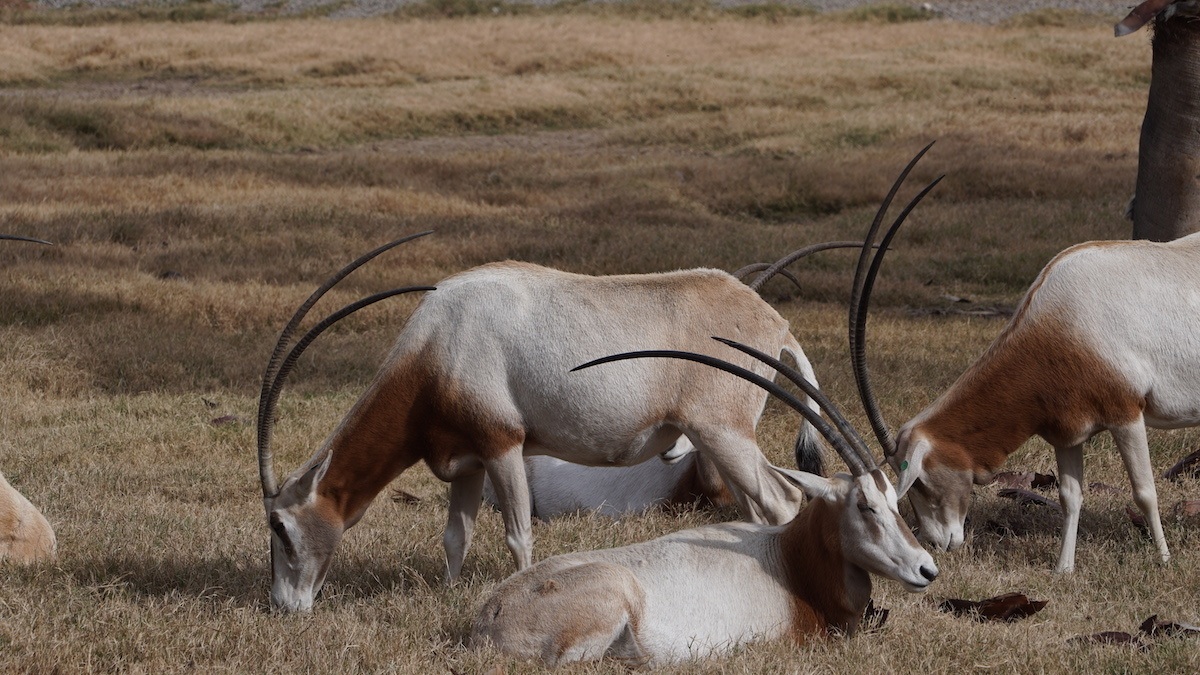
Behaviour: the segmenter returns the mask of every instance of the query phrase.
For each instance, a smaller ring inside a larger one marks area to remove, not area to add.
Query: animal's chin
[[[272,597],[271,604],[271,608],[273,612],[283,614],[304,614],[311,613],[313,602],[304,603],[302,600],[280,601]]]
[[[925,537],[920,537],[920,541],[925,545],[937,551],[948,551],[956,548],[950,538],[942,540],[927,536]]]

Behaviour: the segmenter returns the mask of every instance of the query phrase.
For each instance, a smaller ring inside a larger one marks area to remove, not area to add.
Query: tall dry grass
[[[44,511],[59,531],[60,559],[50,566],[0,569],[0,671],[260,671],[288,669],[390,672],[537,670],[461,647],[475,605],[511,568],[497,515],[484,512],[461,584],[443,586],[440,535],[446,507],[445,487],[420,468],[399,479],[421,502],[404,506],[382,498],[346,538],[314,615],[281,618],[266,613],[266,543],[251,448],[256,380],[282,321],[325,274],[377,242],[431,226],[438,232],[356,273],[328,302],[332,306],[381,287],[430,282],[474,264],[510,257],[591,273],[638,272],[704,265],[731,269],[821,239],[858,237],[900,165],[930,138],[940,139],[904,194],[942,171],[949,176],[912,218],[878,287],[870,343],[884,408],[897,421],[933,400],[1000,330],[1002,319],[928,315],[958,298],[1010,307],[1052,253],[1075,241],[1126,236],[1120,213],[1134,180],[1136,137],[1148,76],[1148,49],[1136,40],[1113,41],[1102,19],[1037,17],[991,28],[934,22],[884,23],[872,18],[579,13],[490,18],[62,25],[0,24],[0,230],[54,239],[55,248],[0,247],[0,469]],[[1132,627],[1149,613],[1196,621],[1195,525],[1168,520],[1167,533],[1176,558],[1162,569],[1149,544],[1124,519],[1124,495],[1086,494],[1077,574],[1053,577],[1058,521],[1052,513],[1018,507],[981,487],[974,507],[969,546],[938,558],[943,571],[930,596],[982,596],[1019,589],[1051,601],[1045,612],[1023,623],[995,627],[952,618],[882,582],[876,598],[894,611],[884,632],[809,645],[761,644],[678,672],[1195,670],[1198,652],[1185,641],[1165,641],[1148,652],[1065,644],[1073,634]],[[300,464],[350,406],[416,300],[373,307],[329,335],[306,356],[283,400],[278,439],[281,470]],[[803,290],[773,284],[767,291],[805,345],[824,386],[858,420],[843,339],[849,253],[809,259],[799,269]],[[734,514],[687,511],[611,521],[585,516],[535,525],[536,556],[642,540]],[[795,420],[771,404],[759,440],[775,462],[785,462]],[[1126,484],[1110,440],[1101,437],[1087,451],[1088,480]],[[1195,431],[1153,434],[1154,465],[1165,468],[1198,440]],[[1053,468],[1049,449],[1032,441],[1011,463],[1040,471]],[[1163,507],[1196,492],[1195,482],[1160,483]],[[611,663],[570,668],[571,672],[619,672]]]

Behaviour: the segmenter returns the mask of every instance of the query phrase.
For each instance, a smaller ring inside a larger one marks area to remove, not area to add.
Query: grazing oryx
[[[24,563],[51,559],[55,556],[56,542],[53,530],[49,523],[33,504],[8,483],[4,476],[0,473],[0,561],[9,560]],[[0,234],[0,240],[22,241],[50,245],[47,241],[14,235]]]
[[[899,581],[908,591],[922,592],[939,574],[932,557],[918,543],[897,511],[896,493],[860,437],[826,398],[798,373],[765,354],[731,341],[721,340],[777,368],[815,400],[838,428],[836,432],[804,403],[762,376],[707,356],[675,351],[638,352],[600,359],[581,367],[642,356],[663,356],[698,361],[744,377],[778,395],[815,425],[849,465],[852,475],[840,474],[831,479],[777,468],[807,494],[811,502],[787,525],[729,523],[696,528],[620,548],[554,556],[505,580],[482,606],[472,629],[473,646],[493,645],[518,657],[539,658],[547,664],[612,657],[633,665],[666,663],[730,651],[751,640],[790,636],[800,642],[833,631],[854,633],[870,598],[872,573]]]
[[[944,394],[902,427],[894,443],[873,395],[865,360],[865,327],[870,290],[898,223],[885,234],[868,272],[866,254],[860,257],[851,304],[851,348],[860,394],[874,430],[899,477],[898,492],[910,494],[922,539],[942,550],[960,546],[973,484],[983,484],[1030,436],[1039,435],[1055,448],[1064,518],[1057,572],[1072,571],[1081,501],[1083,443],[1098,432],[1110,431],[1129,474],[1135,501],[1146,519],[1163,560],[1170,558],[1160,521],[1145,426],[1169,428],[1200,425],[1200,234],[1171,242],[1109,241],[1080,244],[1061,252],[1040,272],[1011,320],[988,349]],[[884,203],[866,239],[872,243],[888,202]],[[901,174],[901,181],[925,150]]]
[[[614,518],[633,513],[641,513],[658,506],[704,504],[722,507],[735,503],[733,496],[714,465],[699,454],[685,436],[681,436],[672,448],[660,456],[661,462],[647,461],[631,466],[584,466],[545,455],[527,456],[524,460],[530,493],[533,518],[545,520],[580,512],[592,512]],[[752,273],[761,273],[748,285],[757,292],[776,273],[800,287],[800,282],[786,267],[796,260],[817,250],[838,247],[859,247],[858,242],[829,242],[797,250],[774,264],[760,263],[748,265],[730,274],[743,281]],[[820,455],[810,455],[803,428],[795,446],[797,467],[802,471],[823,475]],[[498,508],[499,502],[489,479],[485,479],[483,496],[486,503]]]
[[[716,506],[726,506],[734,503],[734,499],[716,468],[699,454],[685,437],[681,437],[670,451],[661,456],[663,461],[650,460],[632,466],[602,467],[579,465],[548,456],[528,456],[524,461],[531,498],[532,517],[545,520],[580,512],[592,512],[614,518],[664,505],[706,503]],[[484,501],[497,508],[499,503],[489,481],[485,480]]]
[[[376,494],[402,472],[422,459],[436,476],[451,483],[449,515],[444,537],[448,579],[457,578],[471,538],[486,472],[497,492],[507,534],[506,542],[520,570],[531,565],[531,506],[522,455],[543,454],[594,466],[633,465],[662,454],[683,434],[719,470],[748,517],[781,524],[793,518],[802,503],[801,493],[772,469],[755,443],[755,427],[766,401],[766,393],[701,366],[668,362],[629,364],[581,374],[569,374],[570,367],[618,348],[668,347],[704,351],[712,334],[731,335],[770,354],[787,353],[807,378],[814,379],[811,366],[784,319],[753,290],[723,271],[700,269],[657,274],[592,277],[516,262],[484,265],[445,279],[415,309],[371,385],[313,457],[278,486],[269,448],[274,408],[284,380],[305,347],[336,320],[381,298],[417,289],[399,289],[360,300],[320,322],[282,358],[299,322],[320,296],[355,268],[411,236],[370,252],[341,270],[306,301],[284,329],[265,372],[258,419],[259,463],[273,559],[272,606],[287,610],[309,610],[344,531],[359,520]],[[807,423],[801,433],[801,455],[820,456],[820,437]],[[745,364],[767,371],[750,358]]]

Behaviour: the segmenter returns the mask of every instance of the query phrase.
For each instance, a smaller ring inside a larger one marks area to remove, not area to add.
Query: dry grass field
[[[921,20],[919,13],[861,11],[810,16],[765,5],[736,11],[653,4],[468,17],[446,2],[368,22],[317,19],[170,21],[167,15],[6,13],[0,34],[0,231],[53,239],[53,249],[9,242],[0,251],[0,468],[58,529],[59,559],[33,568],[0,567],[0,672],[491,672],[535,672],[539,668],[462,646],[475,606],[512,568],[496,513],[484,512],[460,584],[443,584],[441,543],[447,488],[419,467],[397,481],[420,502],[397,504],[383,496],[345,539],[313,615],[280,617],[267,612],[267,542],[254,460],[253,419],[259,376],[277,332],[292,310],[326,274],[373,245],[422,228],[438,231],[359,271],[325,302],[331,309],[370,291],[435,280],[473,265],[511,257],[588,273],[644,272],[696,266],[731,269],[823,239],[859,237],[898,169],[927,140],[939,139],[903,196],[941,172],[949,176],[909,221],[878,286],[870,339],[879,392],[895,425],[935,398],[997,334],[1005,319],[944,311],[982,306],[1011,307],[1050,256],[1075,241],[1127,237],[1122,211],[1134,184],[1137,136],[1150,72],[1145,36],[1113,40],[1109,18],[1046,12],[990,27]],[[1192,641],[1165,639],[1146,650],[1065,642],[1078,633],[1133,629],[1147,616],[1200,621],[1200,525],[1165,517],[1174,559],[1165,567],[1126,516],[1127,482],[1109,438],[1089,443],[1086,478],[1123,488],[1085,494],[1077,573],[1054,577],[1060,519],[1048,508],[1022,507],[978,487],[966,547],[937,557],[943,573],[925,597],[879,581],[875,599],[893,612],[882,632],[808,644],[758,643],[724,659],[685,664],[674,672],[1197,671],[1200,651]],[[276,443],[281,473],[302,463],[356,399],[416,299],[376,305],[311,348],[284,395]],[[851,254],[832,251],[796,266],[804,289],[772,284],[764,293],[791,322],[826,389],[860,421],[846,354],[844,308]],[[736,514],[686,510],[611,521],[586,515],[535,525],[535,557],[637,541]],[[1042,614],[1015,624],[981,624],[939,613],[935,602],[946,597],[982,598],[1016,589],[1050,602]],[[760,427],[760,443],[773,460],[784,464],[796,420],[772,403]],[[1192,449],[1200,433],[1152,432],[1154,466],[1163,470]],[[1052,452],[1036,440],[1010,459],[1013,468],[1051,470]],[[1200,484],[1159,482],[1162,508],[1200,493]],[[623,672],[604,663],[564,669],[568,672]]]

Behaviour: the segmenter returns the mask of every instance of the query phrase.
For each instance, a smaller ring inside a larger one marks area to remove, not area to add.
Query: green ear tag
[[[903,471],[908,469],[909,463],[907,460],[903,460],[900,464],[900,470]]]

